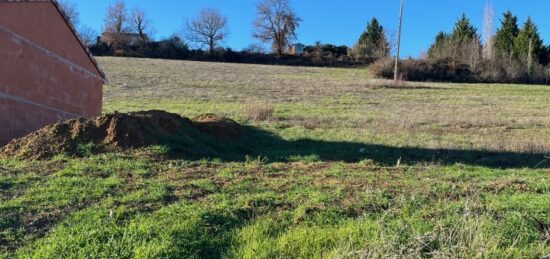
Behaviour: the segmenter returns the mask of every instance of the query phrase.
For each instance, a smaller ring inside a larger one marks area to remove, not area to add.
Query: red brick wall
[[[7,143],[10,139],[23,136],[48,124],[54,123],[64,119],[76,117],[90,117],[100,114],[102,101],[102,86],[103,82],[101,76],[57,11],[52,3],[42,2],[28,3],[0,3],[0,145]],[[40,33],[33,33],[37,31],[48,31],[48,34]]]
[[[0,25],[7,28],[26,39],[33,42],[37,43],[44,48],[49,50],[66,59],[90,71],[97,73],[96,68],[83,50],[81,45],[77,44],[75,37],[71,32],[53,4],[49,2],[5,2],[0,4]]]

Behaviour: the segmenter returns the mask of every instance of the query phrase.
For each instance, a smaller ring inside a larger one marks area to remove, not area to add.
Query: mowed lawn
[[[154,147],[142,152],[98,154],[75,158],[61,155],[47,161],[0,159],[0,256],[27,258],[404,258],[543,258],[550,256],[550,86],[468,84],[406,83],[394,88],[388,81],[373,79],[366,68],[310,68],[118,58],[98,58],[110,81],[105,88],[104,101],[105,112],[160,109],[190,117],[208,113],[227,116],[262,133],[257,141],[272,144],[239,159],[209,156],[197,161],[174,157],[163,158],[164,147]],[[264,120],[251,119],[259,111],[273,112]]]

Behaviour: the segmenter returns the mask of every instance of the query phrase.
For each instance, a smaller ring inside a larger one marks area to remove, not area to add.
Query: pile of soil
[[[242,132],[241,125],[230,119],[210,114],[200,116],[192,120],[178,115],[162,111],[149,111],[129,113],[112,113],[88,119],[75,119],[45,127],[22,138],[13,140],[0,150],[0,156],[30,159],[43,159],[50,158],[58,154],[65,154],[75,156],[82,155],[82,147],[89,144],[94,152],[121,151],[157,145],[172,144],[180,142],[197,144],[197,139],[203,140],[208,139],[214,142],[235,140],[239,138]]]
[[[238,139],[242,134],[242,126],[235,121],[225,117],[218,116],[214,114],[205,114],[192,119],[194,125],[197,129],[218,139],[223,140],[229,140]]]

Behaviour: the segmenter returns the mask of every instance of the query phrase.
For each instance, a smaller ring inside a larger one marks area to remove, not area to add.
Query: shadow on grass
[[[225,161],[244,161],[246,156],[267,158],[269,162],[283,162],[295,160],[335,161],[356,162],[369,159],[381,165],[394,166],[398,160],[403,164],[434,163],[446,165],[450,165],[459,163],[468,165],[481,166],[493,168],[550,168],[550,159],[540,154],[467,150],[435,149],[404,147],[396,147],[347,142],[331,142],[307,139],[290,141],[263,130],[252,127],[245,126],[241,137],[237,139],[222,141],[206,137],[201,142],[201,147],[187,147],[174,140],[166,144],[171,158],[200,159],[207,158]]]

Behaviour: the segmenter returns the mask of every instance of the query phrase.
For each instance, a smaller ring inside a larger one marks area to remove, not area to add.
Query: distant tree
[[[121,52],[124,49],[130,44],[130,39],[127,34],[129,30],[128,19],[128,12],[125,3],[122,1],[118,1],[108,7],[106,16],[104,19],[104,24],[102,36],[102,40],[112,47],[115,51],[117,53]]]
[[[67,21],[69,21],[74,27],[78,26],[79,22],[79,16],[80,14],[76,5],[76,4],[67,0],[60,0],[62,1],[58,1],[58,4],[61,12]]]
[[[376,18],[372,18],[372,20],[368,22],[366,30],[361,34],[357,44],[353,47],[352,51],[352,55],[357,59],[367,58],[368,59],[378,59],[383,58],[389,56],[390,52],[390,45],[387,39],[384,28],[380,24]]]
[[[506,57],[511,60],[515,46],[515,41],[519,33],[519,29],[518,24],[517,17],[513,15],[509,10],[503,16],[501,20],[501,26],[497,31],[495,36],[494,41],[495,52],[498,57],[502,58]]]
[[[430,47],[428,51],[428,57],[432,58],[433,59],[439,59],[445,56],[447,52],[446,48],[448,47],[449,42],[450,38],[448,34],[444,32],[440,32],[436,35],[434,43],[430,46]]]
[[[485,7],[484,12],[482,36],[483,38],[483,57],[488,60],[492,59],[494,55],[494,7],[492,2],[487,1]]]
[[[435,41],[430,48],[428,52],[428,57],[433,60],[445,60],[449,61],[451,65],[456,66],[462,64],[468,65],[470,69],[475,70],[480,65],[482,48],[481,41],[476,28],[472,25],[469,19],[463,14],[457,21],[454,26],[453,31],[449,34],[441,32],[436,36]]]
[[[229,33],[227,27],[227,17],[222,15],[217,9],[205,8],[200,11],[199,15],[190,21],[187,21],[185,27],[185,33],[188,40],[192,42],[206,46],[208,46],[209,53],[212,54],[219,43],[227,37]]]
[[[173,35],[167,39],[163,39],[159,41],[148,44],[151,52],[149,56],[154,58],[173,59],[184,59],[189,58],[190,51],[188,47],[182,39],[175,35]]]
[[[120,34],[128,31],[128,12],[125,5],[124,1],[118,1],[108,7],[106,16],[104,19],[104,31],[113,33]]]
[[[134,8],[131,13],[129,17],[129,25],[131,31],[138,34],[140,45],[143,46],[150,40],[150,36],[152,33],[152,23],[143,10],[138,8]]]
[[[243,49],[243,52],[252,53],[264,54],[267,53],[265,48],[263,44],[259,43],[253,43]]]
[[[514,57],[522,60],[526,60],[530,69],[533,62],[544,63],[546,62],[546,55],[545,47],[539,33],[536,25],[535,25],[532,20],[530,16],[524,24],[515,40],[514,47]]]
[[[296,38],[296,30],[299,26],[301,20],[290,6],[288,0],[264,0],[257,5],[257,17],[254,23],[255,31],[253,36],[264,42],[271,42],[273,51],[279,59],[289,45],[290,46]]]
[[[97,41],[98,33],[96,30],[89,26],[84,25],[80,27],[78,31],[78,34],[80,38],[87,47],[89,47],[96,43]]]
[[[384,30],[382,26],[381,26],[376,18],[372,18],[372,20],[367,24],[367,28],[361,35],[359,40],[359,44],[367,45],[368,44],[378,45],[382,44],[382,42],[384,35]]]
[[[466,16],[467,15],[463,14],[456,23],[454,27],[453,31],[450,36],[456,41],[459,42],[465,42],[470,41],[475,38],[479,38],[477,35],[477,29],[472,25],[470,21]]]

